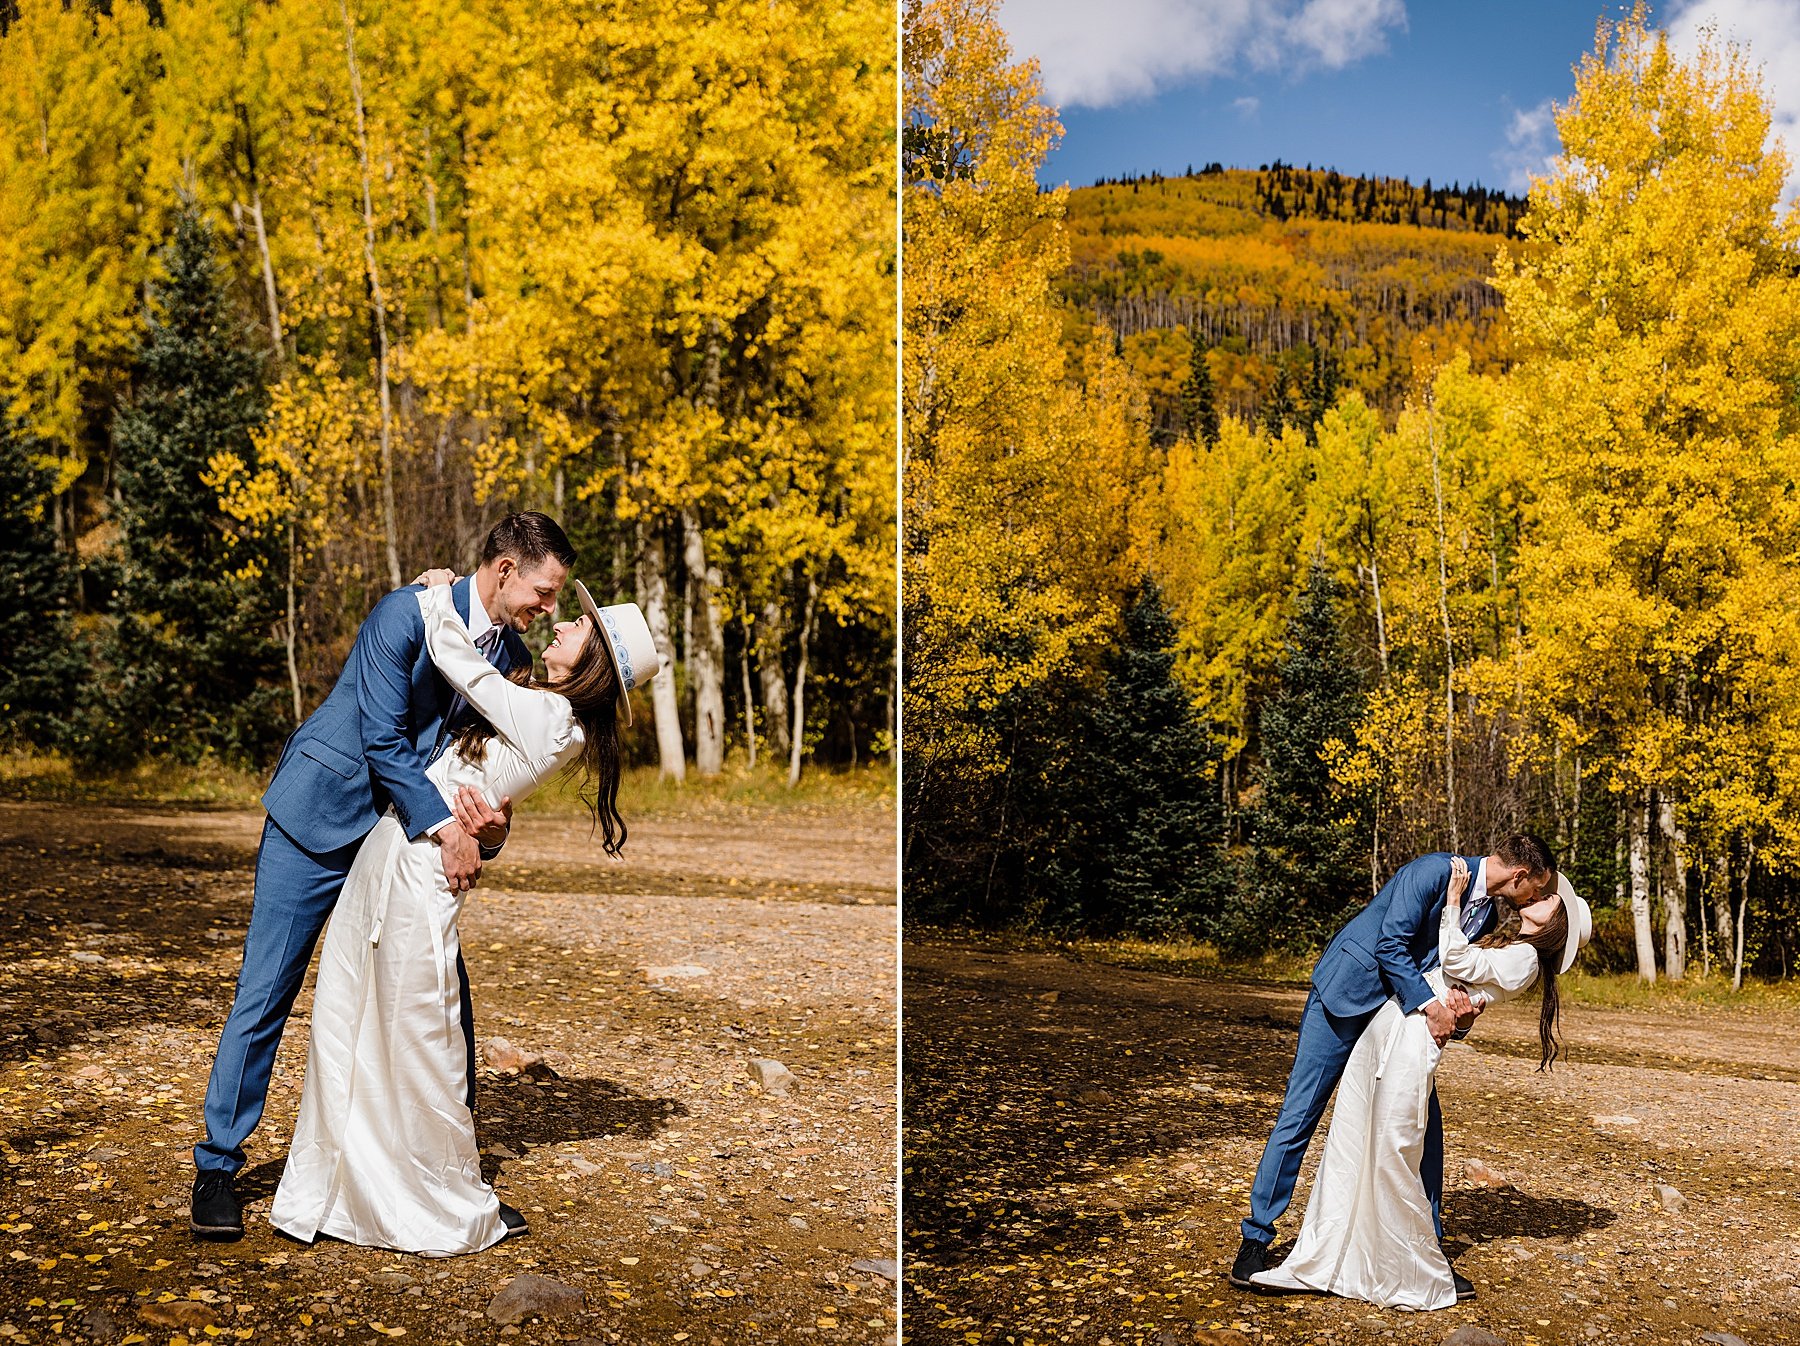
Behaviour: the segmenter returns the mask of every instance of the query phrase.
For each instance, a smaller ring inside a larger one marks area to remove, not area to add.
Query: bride
[[[1457,1300],[1450,1264],[1439,1242],[1420,1173],[1429,1104],[1441,1053],[1422,1014],[1406,1015],[1389,999],[1359,1036],[1339,1085],[1330,1128],[1297,1244],[1283,1264],[1250,1277],[1264,1291],[1319,1291],[1360,1299],[1385,1307],[1416,1309],[1450,1308]],[[1512,998],[1536,982],[1542,987],[1540,1070],[1548,1068],[1557,1055],[1558,975],[1567,971],[1593,931],[1589,908],[1559,873],[1556,892],[1517,912],[1517,926],[1502,927],[1471,945],[1461,927],[1461,898],[1471,881],[1468,866],[1456,857],[1439,932],[1440,967],[1425,974],[1440,999],[1447,999],[1449,986],[1461,986],[1478,1007]]]
[[[319,965],[303,1094],[288,1160],[273,1203],[271,1223],[302,1241],[325,1235],[359,1244],[432,1255],[474,1252],[525,1230],[525,1221],[484,1182],[466,1090],[469,1066],[460,1015],[457,919],[467,894],[452,894],[431,838],[409,841],[390,809],[361,848],[327,929]],[[577,580],[583,616],[555,626],[555,638],[543,655],[549,682],[516,683],[491,665],[469,636],[450,596],[451,571],[429,571],[419,595],[429,657],[478,717],[454,727],[451,745],[426,773],[448,801],[462,785],[474,786],[494,805],[506,794],[518,801],[561,769],[581,777],[608,854],[619,856],[627,831],[616,807],[620,770],[617,717],[630,724],[629,690],[661,670],[644,617],[634,603],[601,609]]]

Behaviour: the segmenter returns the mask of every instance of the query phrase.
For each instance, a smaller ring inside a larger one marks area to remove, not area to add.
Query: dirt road
[[[1432,1314],[1407,1314],[1325,1297],[1264,1298],[1236,1293],[1224,1281],[1252,1175],[1282,1094],[1304,997],[1300,988],[1195,980],[974,943],[922,938],[905,946],[907,1341],[1164,1345],[1168,1343],[1388,1342],[1436,1346],[1462,1325],[1477,1325],[1506,1344],[1636,1342],[1779,1346],[1800,1342],[1800,1095],[1800,1027],[1787,1018],[1567,1008],[1567,1061],[1538,1075],[1535,996],[1488,1012],[1467,1044],[1448,1050],[1438,1078],[1447,1132],[1446,1234],[1458,1268],[1479,1287],[1476,1302]],[[1276,1255],[1297,1232],[1311,1178],[1309,1162]],[[1469,1160],[1486,1165],[1498,1179],[1474,1179]]]
[[[558,1077],[539,1081],[483,1069],[476,1123],[489,1177],[532,1221],[532,1235],[475,1256],[434,1261],[323,1242],[309,1248],[275,1236],[264,1222],[298,1099],[311,989],[303,992],[277,1062],[275,1087],[239,1187],[248,1199],[249,1236],[237,1244],[194,1244],[185,1209],[208,1069],[239,964],[260,814],[0,803],[0,1342],[381,1339],[476,1343],[507,1337],[617,1342],[892,1341],[894,1330],[894,1073],[892,813],[878,806],[796,810],[715,809],[703,816],[634,819],[627,864],[606,862],[580,820],[527,814],[462,919],[479,1035],[547,1055]],[[505,1326],[487,1314],[498,1290],[528,1271],[584,1293],[586,1307],[572,1315]],[[752,1089],[745,1063],[775,1057],[799,1077],[798,1093],[778,1099]]]

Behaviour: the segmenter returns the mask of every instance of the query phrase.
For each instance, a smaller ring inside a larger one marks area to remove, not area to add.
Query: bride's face
[[[574,621],[555,624],[554,639],[542,655],[551,682],[564,680],[570,675],[592,632],[592,619],[585,615]]]
[[[1520,935],[1528,937],[1544,929],[1560,906],[1562,901],[1560,894],[1553,891],[1549,896],[1520,909]]]

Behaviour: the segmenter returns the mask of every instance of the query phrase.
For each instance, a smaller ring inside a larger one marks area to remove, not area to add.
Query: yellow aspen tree
[[[1741,814],[1702,812],[1710,763],[1746,721],[1758,679],[1758,632],[1794,625],[1791,354],[1800,324],[1795,217],[1780,206],[1788,159],[1769,143],[1770,109],[1746,53],[1708,38],[1692,61],[1677,59],[1640,4],[1626,20],[1599,25],[1594,51],[1581,62],[1573,99],[1556,113],[1562,151],[1548,177],[1535,185],[1524,231],[1542,250],[1502,249],[1496,271],[1520,358],[1509,383],[1517,425],[1535,454],[1535,495],[1522,556],[1528,687],[1560,739],[1602,761],[1628,824],[1640,976],[1655,979],[1649,896],[1658,799],[1666,798],[1691,844],[1714,855],[1764,839]],[[1674,940],[1663,971],[1681,977],[1683,940]]]
[[[1000,770],[1000,746],[981,719],[1005,697],[1062,671],[1113,619],[1117,598],[1082,584],[1089,563],[1061,545],[1084,505],[1079,447],[1057,430],[1067,372],[1054,282],[1066,264],[1061,191],[1039,192],[1034,174],[1061,128],[1042,100],[1035,62],[1012,63],[991,3],[981,0],[913,0],[905,11],[904,225],[906,244],[902,394],[907,741],[924,777],[938,756],[964,770]]]
[[[64,546],[72,549],[74,515],[66,494],[83,471],[103,428],[89,422],[90,407],[106,404],[121,389],[138,334],[143,286],[154,264],[152,254],[175,196],[146,180],[151,95],[156,69],[155,35],[143,6],[22,0],[0,41],[0,404],[60,450],[52,489],[60,503],[53,516]]]

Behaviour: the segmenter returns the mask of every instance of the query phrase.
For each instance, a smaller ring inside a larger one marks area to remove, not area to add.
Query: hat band
[[[596,608],[596,610],[611,642],[619,674],[626,690],[634,690],[636,683],[636,674],[627,646],[619,630],[616,620],[608,610]]]

